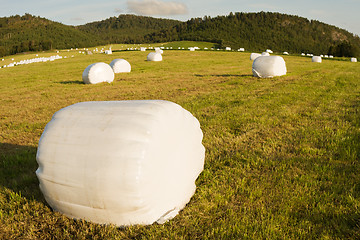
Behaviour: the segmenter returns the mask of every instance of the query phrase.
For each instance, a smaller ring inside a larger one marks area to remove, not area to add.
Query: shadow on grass
[[[28,199],[34,199],[45,204],[45,200],[39,188],[39,183],[35,172],[38,167],[36,160],[36,153],[37,149],[35,147],[27,146],[23,146],[4,143],[0,143],[0,185],[13,191],[20,194]]]
[[[230,74],[214,75],[205,75],[197,74],[194,76],[199,77],[205,77],[209,76],[214,77],[253,77],[253,75],[249,74]]]
[[[60,81],[62,82],[58,82],[56,83],[65,84],[69,84],[67,85],[71,84],[75,84],[84,85],[84,82],[80,81]]]

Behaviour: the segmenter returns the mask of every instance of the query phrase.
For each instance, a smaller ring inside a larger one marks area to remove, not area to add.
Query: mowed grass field
[[[51,62],[32,64],[0,69],[0,239],[360,239],[360,63],[324,59],[322,64],[312,63],[310,58],[294,56],[284,56],[288,71],[288,75],[269,79],[259,79],[252,76],[250,53],[211,51],[164,51],[163,62],[146,62],[148,52],[132,51],[116,52],[112,55],[99,54],[87,55],[61,52],[60,55],[75,56]],[[197,190],[189,203],[175,218],[162,225],[136,226],[121,228],[111,225],[100,225],[80,220],[74,220],[52,211],[45,201],[38,187],[36,155],[38,141],[46,125],[56,111],[75,103],[85,101],[132,100],[139,99],[159,99],[173,101],[191,112],[200,122],[204,135],[203,143],[206,149],[205,168],[196,182]],[[110,63],[114,58],[125,58],[132,66],[132,73],[116,74],[114,82],[94,85],[82,84],[82,72],[89,65],[96,62]]]

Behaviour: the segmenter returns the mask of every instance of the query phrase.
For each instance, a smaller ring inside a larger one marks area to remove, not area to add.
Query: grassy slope
[[[333,239],[360,238],[360,207],[359,142],[360,138],[359,115],[360,104],[359,65],[348,62],[324,60],[323,64],[315,64],[308,58],[285,56],[288,72],[286,76],[270,79],[258,79],[251,76],[251,63],[249,53],[165,51],[163,62],[145,62],[147,52],[117,52],[112,55],[85,55],[77,54],[72,58],[11,68],[0,69],[0,239],[18,238],[33,239],[83,239],[87,238],[94,239],[235,239],[240,238],[261,239],[307,239],[316,238]],[[37,143],[46,124],[57,110],[79,101],[122,100],[127,99],[164,99],[176,102],[191,112],[199,119],[204,135],[203,143],[207,149],[205,168],[197,181],[197,190],[191,201],[178,216],[163,225],[139,226],[124,228],[98,225],[83,221],[74,221],[50,210],[40,193],[35,173],[37,166],[35,158]],[[132,74],[116,74],[116,81],[110,84],[84,85],[81,80],[82,71],[91,63],[103,61],[109,63],[115,58],[125,58],[132,64]]]

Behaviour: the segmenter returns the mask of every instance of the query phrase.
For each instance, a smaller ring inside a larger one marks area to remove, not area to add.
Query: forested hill
[[[163,30],[169,29],[181,23],[180,21],[174,20],[140,16],[125,14],[127,15],[120,15],[117,17],[112,17],[102,21],[94,22],[83,25],[76,27],[78,29],[86,33],[90,33],[94,36],[98,37],[108,43],[142,43],[145,41],[144,36],[158,31]]]
[[[311,21],[305,18],[277,13],[261,12],[259,13],[231,13],[227,16],[197,18],[184,22],[173,20],[131,15],[121,15],[104,20],[75,27],[62,24],[28,14],[0,18],[0,56],[18,53],[20,52],[81,47],[89,47],[102,44],[121,43],[148,43],[186,40],[199,41],[206,41],[218,43],[220,47],[231,47],[235,49],[242,47],[249,51],[262,51],[268,48],[278,52],[285,51],[293,53],[331,54],[335,56],[351,56],[360,57],[360,38],[345,30],[317,21]]]
[[[218,42],[221,47],[243,48],[254,51],[259,51],[269,48],[276,51],[286,51],[295,53],[306,52],[304,53],[342,55],[355,55],[359,56],[360,38],[345,30],[317,21],[311,21],[305,18],[285,14],[264,12],[257,13],[231,13],[227,16],[219,16],[214,18],[208,17],[192,19],[186,22],[177,25],[169,29],[147,35],[145,39],[149,42],[159,42],[185,40]]]
[[[15,16],[0,18],[0,56],[30,51],[37,51],[53,49],[62,49],[74,47],[79,47],[94,46],[100,42],[100,39],[95,38],[89,34],[78,30],[74,27],[51,21],[44,18],[32,16],[29,13],[22,16],[17,15]]]

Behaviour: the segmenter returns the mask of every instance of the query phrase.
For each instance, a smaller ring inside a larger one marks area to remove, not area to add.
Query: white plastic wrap
[[[251,53],[250,57],[250,61],[251,59],[252,61],[256,59],[258,57],[263,56],[261,54],[257,53]]]
[[[260,55],[265,56],[270,56],[270,53],[268,52],[262,52],[262,54]]]
[[[355,57],[351,58],[351,62],[357,62],[357,58],[353,58]]]
[[[162,61],[162,55],[160,53],[156,52],[150,52],[147,56],[147,61]]]
[[[46,200],[53,209],[73,218],[88,220],[97,223],[110,223],[120,226],[136,224],[151,224],[156,221],[162,223],[174,217],[189,201],[196,189],[195,180],[203,169],[204,164],[205,150],[202,144],[203,135],[198,120],[189,112],[173,102],[158,100],[137,100],[134,101],[84,102],[75,104],[60,110],[53,115],[52,119],[47,125],[40,139],[36,158],[39,165],[36,173],[40,183],[40,188]]]
[[[97,63],[95,63],[88,66],[84,71],[82,75],[83,82],[86,84],[95,84],[103,82],[107,82],[109,83],[113,82],[115,76],[113,70],[108,64],[101,62]]]
[[[287,71],[285,62],[283,58],[279,56],[260,56],[254,60],[252,67],[252,72],[255,77],[268,78],[285,75]]]
[[[319,56],[313,56],[312,58],[312,62],[321,63],[322,62],[322,58]]]
[[[124,59],[114,59],[110,64],[111,68],[113,69],[114,73],[120,73],[131,72],[131,66],[129,62]]]

